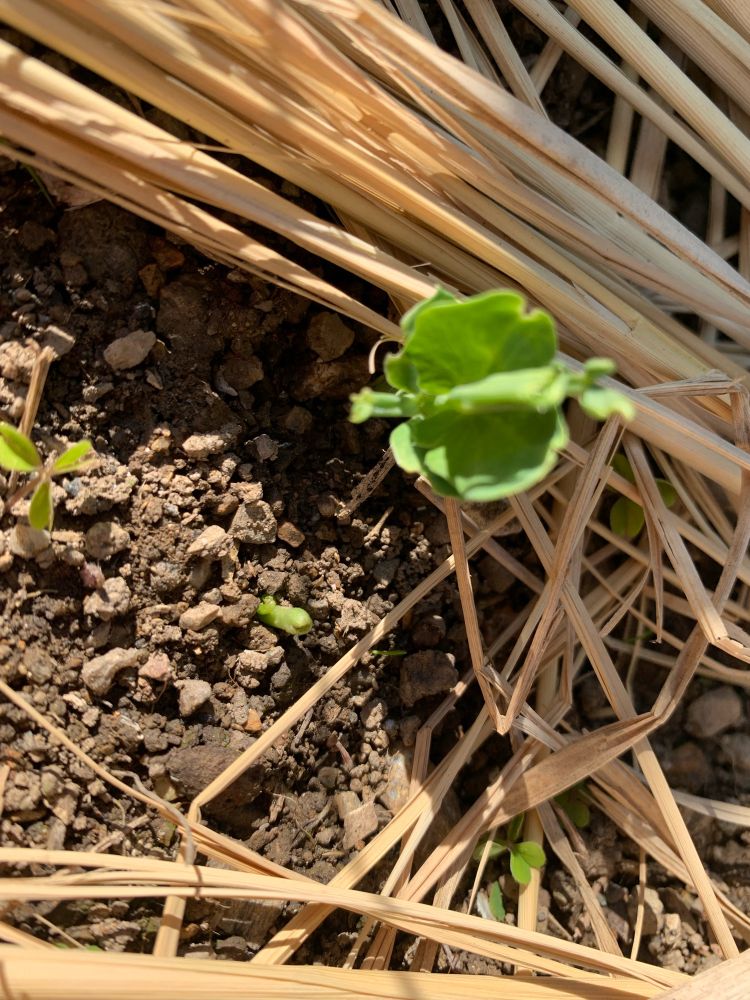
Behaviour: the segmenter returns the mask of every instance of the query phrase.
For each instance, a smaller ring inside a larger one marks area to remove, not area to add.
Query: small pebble
[[[301,546],[305,540],[305,534],[291,522],[285,521],[278,526],[278,538],[282,541],[288,544],[294,548]]]
[[[734,688],[725,684],[701,695],[689,705],[684,728],[695,738],[702,739],[719,736],[727,730],[737,726],[743,718],[743,706],[740,696]]]
[[[113,341],[104,351],[104,358],[108,365],[115,371],[125,370],[135,367],[144,361],[156,342],[156,336],[152,331],[136,330]]]
[[[345,353],[354,341],[354,333],[343,321],[337,313],[329,312],[324,312],[315,316],[309,324],[307,332],[307,343],[322,361],[330,361],[338,358]]]
[[[182,717],[190,716],[210,699],[212,691],[211,685],[203,680],[192,680],[183,680],[175,682],[175,687],[179,689],[179,710]]]
[[[130,537],[127,531],[115,522],[107,521],[96,522],[86,533],[85,540],[85,550],[90,557],[97,560],[106,560],[127,548],[130,543]]]
[[[88,661],[83,667],[81,676],[84,683],[95,695],[104,696],[110,689],[116,676],[122,670],[136,665],[140,658],[139,650],[133,648],[129,649],[115,647],[107,652]]]
[[[104,585],[85,598],[83,607],[85,613],[99,618],[104,621],[108,621],[126,614],[129,609],[131,600],[131,591],[125,581],[119,577],[104,580]]]
[[[256,500],[241,504],[234,516],[228,532],[239,542],[253,544],[263,544],[272,542],[276,539],[277,529],[277,523],[269,504],[261,500]]]
[[[459,676],[455,664],[455,657],[451,654],[433,650],[427,650],[405,657],[402,664],[400,679],[400,693],[404,705],[410,707],[423,698],[446,693],[458,682]]]
[[[35,529],[28,525],[18,522],[10,531],[8,543],[9,550],[14,555],[24,559],[32,559],[36,557],[50,546],[50,539],[47,532]]]
[[[231,544],[231,540],[225,529],[218,525],[211,525],[203,530],[193,541],[187,549],[187,557],[197,557],[215,560],[220,558],[227,553]]]
[[[160,683],[166,683],[171,679],[172,673],[172,667],[168,656],[162,652],[157,652],[151,654],[145,664],[140,667],[138,672],[140,677]]]
[[[185,630],[199,631],[206,627],[218,617],[221,610],[219,606],[205,602],[201,603],[187,610],[180,616],[179,623],[180,627]]]

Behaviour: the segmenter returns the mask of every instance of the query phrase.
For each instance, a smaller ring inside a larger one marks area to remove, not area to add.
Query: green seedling
[[[287,607],[278,604],[272,595],[265,595],[256,612],[257,617],[265,624],[285,632],[291,635],[301,635],[310,631],[313,625],[312,619],[306,610],[302,608]]]
[[[524,818],[524,814],[520,814],[511,820],[507,826],[505,837],[492,839],[488,856],[491,861],[508,852],[510,873],[513,879],[520,885],[526,885],[530,882],[532,869],[538,869],[546,865],[546,856],[542,847],[534,841],[520,841]],[[502,921],[505,917],[505,908],[500,883],[496,880],[491,883],[488,892],[489,908],[495,919]],[[473,853],[474,860],[479,862],[484,854],[487,838],[479,842]]]
[[[399,657],[407,655],[407,651],[402,649],[394,649],[390,650],[380,649],[374,649],[370,650],[371,655],[387,657]]]
[[[591,358],[577,374],[555,359],[557,339],[551,315],[539,309],[526,313],[524,297],[509,291],[491,291],[460,301],[442,288],[406,313],[400,322],[405,338],[403,349],[385,358],[384,371],[391,393],[366,388],[351,397],[350,419],[357,424],[371,417],[406,418],[390,434],[390,445],[397,462],[404,471],[423,475],[438,494],[473,501],[491,501],[524,491],[542,479],[553,467],[569,436],[561,406],[568,397],[576,397],[585,412],[599,421],[617,413],[624,421],[634,418],[634,405],[620,392],[597,384],[598,379],[615,371],[611,360]]]
[[[78,442],[59,455],[50,457],[45,463],[30,438],[11,425],[0,421],[0,467],[8,471],[22,473],[30,477],[9,502],[9,507],[31,493],[28,517],[31,526],[40,530],[51,530],[54,518],[52,491],[52,478],[79,471],[90,464],[91,442],[85,440]]]
[[[627,497],[621,496],[615,502],[610,511],[610,526],[612,531],[624,538],[633,539],[639,535],[645,525],[645,516],[642,506]],[[623,454],[617,453],[612,460],[612,468],[631,483],[635,485],[635,476],[629,462]],[[664,504],[669,508],[677,501],[677,494],[673,486],[666,479],[656,477],[655,481]]]
[[[585,783],[580,783],[555,796],[554,800],[563,810],[574,825],[579,829],[584,829],[590,824],[590,809],[584,793],[586,788]]]

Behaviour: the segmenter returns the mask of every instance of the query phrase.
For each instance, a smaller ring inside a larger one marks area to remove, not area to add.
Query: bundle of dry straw
[[[187,816],[106,772],[4,683],[3,693],[113,785],[179,824],[183,841],[176,861],[0,848],[3,863],[49,865],[51,874],[0,881],[3,900],[164,897],[166,904],[154,956],[102,955],[54,950],[6,923],[0,926],[0,993],[6,996],[202,996],[411,997],[604,998],[686,996],[682,975],[625,958],[575,853],[580,847],[549,804],[555,795],[586,776],[595,802],[641,849],[697,894],[720,951],[730,960],[750,937],[750,921],[706,874],[677,804],[750,826],[750,808],[672,794],[647,736],[672,712],[695,673],[750,688],[748,631],[750,432],[746,371],[750,350],[750,23],[742,4],[723,0],[641,0],[626,13],[614,0],[574,0],[563,14],[550,0],[512,0],[549,38],[534,60],[521,59],[492,0],[439,1],[461,61],[438,48],[416,0],[0,0],[0,18],[132,94],[132,112],[0,40],[0,128],[7,154],[120,204],[189,241],[216,260],[265,276],[398,340],[398,325],[247,233],[261,227],[386,291],[399,312],[441,283],[463,294],[498,286],[518,289],[555,316],[567,356],[611,355],[639,413],[622,440],[636,483],[615,475],[608,463],[624,429],[613,422],[598,431],[581,421],[557,471],[492,524],[480,526],[451,500],[444,505],[454,554],[393,610],[194,801]],[[325,888],[279,867],[203,825],[200,811],[285,733],[439,582],[456,572],[472,658],[471,669],[419,732],[409,802]],[[587,948],[536,932],[538,876],[521,892],[518,928],[450,909],[477,837],[525,810],[527,839],[545,841],[577,883],[599,948]],[[305,905],[248,965],[196,966],[175,958],[186,898],[296,899]],[[548,121],[544,89],[564,51],[612,90],[614,102],[606,159],[599,157]],[[466,760],[494,730],[512,733],[513,757],[452,831],[415,871],[415,852]],[[532,604],[498,637],[480,635],[467,561],[481,549],[500,562],[535,594]],[[709,173],[711,198],[704,241],[687,230],[657,202],[670,141]],[[349,969],[284,964],[337,906],[366,917]],[[427,776],[432,730],[475,680],[486,703],[471,729]],[[598,677],[616,721],[585,735],[561,726],[583,665]],[[508,963],[518,971],[502,981],[431,974],[439,943]],[[612,533],[598,515],[604,485],[640,502],[646,513],[647,539],[634,545]],[[317,196],[339,219],[313,215],[222,162],[228,150]],[[630,678],[642,663],[664,670],[664,687],[649,713],[637,715],[620,669],[625,656]],[[506,552],[494,535],[515,515],[546,571],[538,578]],[[208,138],[201,144],[182,140],[146,120],[139,101],[156,106]],[[420,940],[409,972],[387,972],[397,929]],[[357,892],[356,885],[398,844],[399,855],[380,894]],[[656,486],[651,457],[675,487],[681,503],[668,511]],[[697,554],[721,568],[717,586],[708,589],[694,563]],[[691,623],[687,641],[665,626],[665,612]],[[738,231],[725,231],[729,198],[740,205]],[[662,640],[658,652],[637,638],[645,625]],[[229,870],[193,866],[199,855],[221,861]],[[620,759],[628,749],[635,754],[643,779]],[[678,317],[697,317],[699,336]],[[632,955],[639,951],[641,908]]]

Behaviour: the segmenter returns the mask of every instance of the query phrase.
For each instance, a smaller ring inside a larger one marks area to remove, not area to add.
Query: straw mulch
[[[500,286],[517,289],[555,315],[565,357],[609,355],[639,412],[633,425],[573,423],[573,439],[554,474],[484,528],[452,501],[443,504],[454,554],[395,608],[194,801],[187,815],[105,772],[6,684],[1,691],[111,784],[180,825],[182,844],[175,860],[2,848],[0,862],[45,865],[54,873],[0,882],[3,901],[164,897],[164,914],[153,956],[63,952],[0,924],[0,994],[10,997],[242,996],[588,998],[741,996],[738,942],[750,941],[750,918],[733,905],[704,869],[678,805],[750,826],[750,808],[673,794],[648,739],[671,713],[696,674],[749,688],[750,411],[745,380],[750,344],[750,15],[736,0],[641,0],[626,11],[613,0],[573,0],[564,16],[550,0],[512,0],[549,38],[535,60],[521,60],[492,0],[439,1],[463,62],[438,48],[415,0],[1,0],[4,21],[126,89],[136,110],[129,111],[0,41],[0,130],[10,156],[110,199],[182,237],[219,261],[265,276],[398,339],[398,325],[245,232],[245,222],[262,227],[388,292],[396,315],[440,283],[463,294]],[[436,585],[455,572],[471,651],[471,669],[419,733],[409,802],[326,887],[279,868],[203,824],[200,810],[255,762]],[[725,961],[702,982],[624,956],[550,799],[584,777],[594,801],[643,852],[661,865],[696,894]],[[461,912],[455,891],[479,836],[526,810],[526,836],[544,842],[576,880],[599,948],[587,948],[536,932],[538,877],[521,894],[517,928]],[[186,965],[176,955],[185,900],[198,897],[299,900],[306,905],[248,964]],[[615,94],[606,158],[600,158],[548,121],[544,87],[565,51]],[[420,868],[414,854],[447,792],[474,750],[495,730],[512,735],[513,758]],[[501,636],[481,637],[467,566],[481,548],[531,587],[537,598]],[[710,174],[710,207],[704,240],[686,229],[657,203],[669,141]],[[349,969],[286,965],[296,950],[337,906],[366,917]],[[463,738],[428,776],[431,730],[474,681],[481,685],[485,706]],[[586,663],[594,670],[617,721],[585,734],[562,725],[577,676]],[[339,219],[317,218],[222,163],[214,154],[229,149],[321,198]],[[647,714],[638,714],[620,672],[622,623],[656,632],[659,651],[637,639],[627,647],[631,669],[656,666],[664,673],[661,692]],[[512,964],[517,974],[496,979],[431,974],[440,944]],[[598,515],[605,487],[637,500],[645,509],[646,531],[638,544],[618,538]],[[545,569],[544,578],[532,576],[493,536],[516,515]],[[138,100],[152,103],[210,138],[202,146],[179,140],[137,114]],[[357,891],[358,882],[398,844],[398,857],[380,894]],[[387,971],[397,930],[420,940],[409,972]],[[680,504],[667,510],[656,485],[651,458],[675,487]],[[636,483],[615,475],[608,462],[618,445],[625,449]],[[694,562],[718,565],[719,581],[709,590]],[[737,228],[725,229],[729,201],[739,203]],[[691,624],[685,641],[668,625],[681,617]],[[206,856],[226,863],[229,870],[201,866]]]

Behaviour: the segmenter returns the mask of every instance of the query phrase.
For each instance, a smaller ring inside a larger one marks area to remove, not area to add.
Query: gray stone
[[[448,692],[458,682],[459,676],[455,666],[455,656],[440,651],[427,650],[405,657],[402,664],[400,679],[400,693],[403,702],[408,708],[424,698]]]
[[[381,698],[377,698],[368,702],[362,709],[360,713],[360,719],[365,729],[377,729],[381,727],[388,713],[388,704]]]
[[[126,614],[130,607],[131,595],[130,589],[124,580],[118,576],[110,579],[105,580],[103,586],[86,597],[84,601],[84,612],[99,618],[104,621],[108,621]]]
[[[701,695],[690,704],[687,713],[685,728],[694,737],[701,739],[719,736],[727,730],[738,725],[743,718],[743,707],[741,698],[734,687],[723,685]]]
[[[189,436],[182,444],[182,449],[188,457],[197,460],[202,460],[216,454],[219,454],[227,450],[227,442],[224,436],[220,433],[202,433]]]
[[[263,544],[272,542],[276,539],[277,523],[269,504],[261,500],[257,500],[242,503],[235,514],[230,527],[229,532],[237,541],[250,544]]]
[[[205,628],[219,616],[221,610],[219,606],[204,601],[193,607],[187,610],[180,616],[179,623],[180,627],[185,630],[199,631]]]
[[[295,525],[291,522],[285,521],[278,526],[278,538],[282,541],[288,544],[294,548],[300,547],[305,540],[305,534]]]
[[[344,819],[344,831],[343,848],[347,850],[361,844],[372,834],[377,831],[379,823],[377,813],[373,801],[369,800],[358,808],[348,813]]]
[[[190,716],[207,702],[211,696],[212,690],[211,685],[204,680],[190,679],[175,682],[175,687],[179,689],[179,710],[182,717]]]
[[[100,696],[105,695],[111,687],[117,674],[124,669],[135,666],[140,658],[139,650],[133,648],[129,649],[116,647],[103,654],[93,658],[84,665],[81,676],[84,683],[92,692]]]
[[[406,756],[399,751],[391,757],[391,763],[387,778],[385,787],[378,797],[383,805],[394,815],[401,809],[408,799],[410,783],[409,767]]]
[[[253,618],[260,602],[256,596],[247,594],[242,596],[235,604],[226,605],[221,608],[220,617],[221,622],[227,627],[232,628],[238,628],[247,626]]]
[[[112,342],[104,351],[104,358],[108,365],[115,371],[125,370],[135,367],[144,361],[156,342],[156,336],[152,331],[136,330]]]
[[[278,442],[274,440],[267,434],[263,433],[255,437],[252,442],[259,460],[264,462],[269,461],[273,461],[278,457],[279,449]]]
[[[168,656],[162,652],[156,652],[151,654],[145,664],[140,667],[138,672],[140,677],[159,683],[166,683],[172,678],[172,667]]]
[[[99,560],[106,560],[127,548],[130,543],[130,537],[127,531],[115,522],[107,521],[96,522],[86,533],[85,540],[85,550],[91,558]]]

